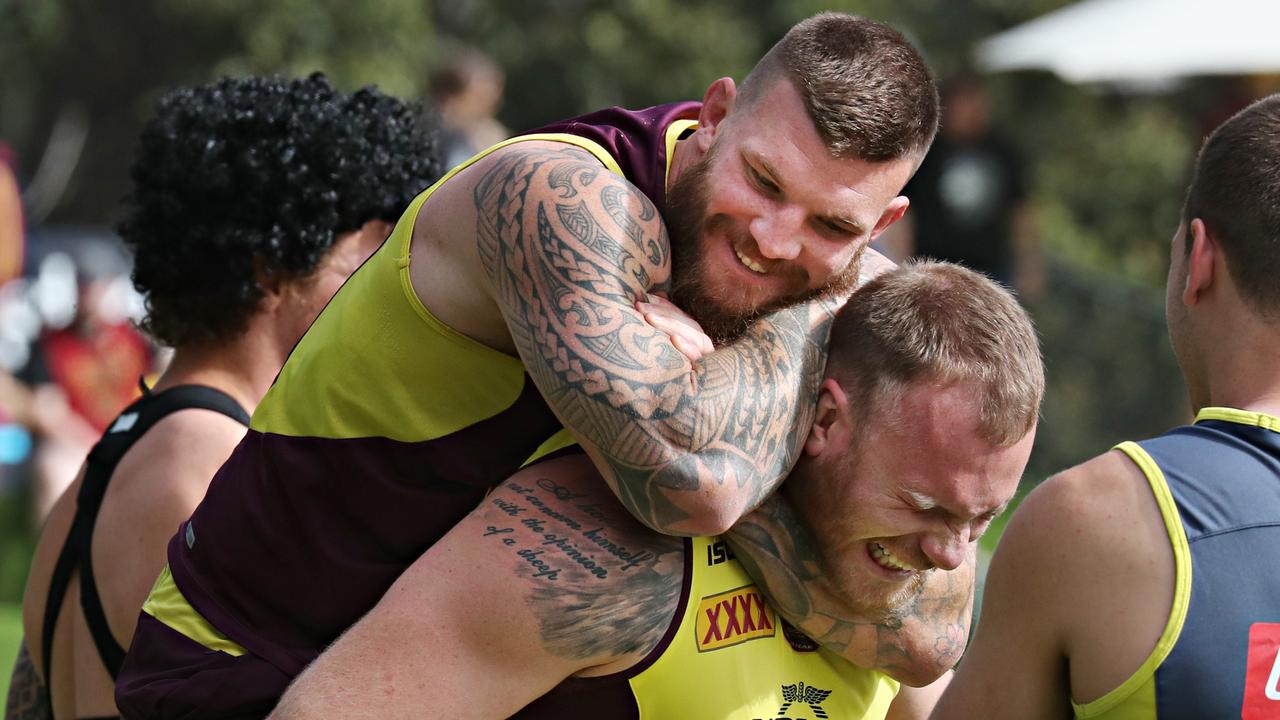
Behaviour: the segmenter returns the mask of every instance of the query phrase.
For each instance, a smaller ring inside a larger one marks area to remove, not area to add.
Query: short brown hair
[[[785,74],[803,98],[807,112],[830,151],[837,157],[854,156],[872,163],[891,160],[927,150],[937,132],[939,109],[938,93],[932,75],[919,53],[899,32],[886,25],[865,18],[826,11],[796,24],[757,64],[742,84],[739,101],[748,104],[760,97],[780,74]]]
[[[1280,93],[1255,102],[1225,122],[1212,133],[1200,151],[1184,207],[1183,220],[1189,226],[1191,219],[1200,218],[1221,246],[1232,279],[1247,302],[1264,317],[1280,321],[1280,226]],[[1184,246],[1189,253],[1191,245],[1188,241]]]
[[[1009,292],[981,274],[954,264],[928,261],[910,263],[877,277],[855,293],[833,322],[827,375],[839,381],[863,417],[867,417],[883,396],[921,381],[945,386],[963,382],[975,382],[984,394],[979,427],[984,438],[1000,446],[1012,445],[1034,428],[1044,391],[1044,371],[1038,341],[1030,317]]]

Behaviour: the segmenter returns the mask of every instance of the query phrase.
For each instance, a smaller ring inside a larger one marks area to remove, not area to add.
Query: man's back
[[[241,422],[207,410],[172,414],[156,424],[153,430],[131,442],[131,448],[112,466],[89,463],[55,505],[37,547],[24,601],[24,635],[34,665],[49,667],[54,714],[60,718],[114,715],[113,677],[104,666],[100,647],[104,642],[127,646],[150,578],[165,564],[163,539],[198,500],[214,471],[226,458],[244,431]],[[106,494],[100,505],[82,509],[93,514],[85,541],[97,538],[92,555],[95,571],[92,592],[100,604],[102,617],[88,622],[82,608],[81,563],[69,567],[50,648],[43,645],[46,610],[59,555],[80,539],[69,536],[87,473],[110,475],[93,479]],[[104,632],[112,639],[95,639],[95,634]]]
[[[1206,408],[1199,413],[1197,423],[1140,443],[1126,443],[1120,448],[1142,467],[1170,523],[1170,538],[1178,575],[1173,606],[1166,629],[1149,662],[1155,663],[1153,681],[1138,687],[1144,668],[1121,689],[1099,700],[1094,708],[1116,703],[1114,710],[1096,717],[1129,717],[1123,709],[1137,702],[1150,702],[1140,694],[1153,695],[1156,716],[1160,720],[1228,716],[1243,708],[1245,718],[1264,717],[1266,702],[1275,713],[1280,693],[1273,675],[1280,643],[1280,577],[1273,570],[1280,567],[1280,419],[1268,415],[1225,408]],[[1133,689],[1132,698],[1121,700],[1125,689]]]

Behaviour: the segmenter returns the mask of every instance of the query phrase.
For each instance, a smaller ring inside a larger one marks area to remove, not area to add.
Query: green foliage
[[[12,670],[22,639],[21,608],[19,604],[0,603],[0,699],[6,698]]]
[[[0,491],[0,607],[5,603],[20,603],[27,579],[29,560],[35,548],[34,529],[30,526],[28,509],[30,505],[29,493],[24,492]],[[0,674],[3,674],[3,658],[0,656]],[[5,472],[9,468],[0,468],[0,472]]]
[[[1152,287],[1163,286],[1169,243],[1179,222],[1182,194],[1187,183],[1194,150],[1191,134],[1178,114],[1164,103],[1153,99],[1118,100],[1076,92],[1069,103],[1056,104],[1054,123],[1028,109],[1023,134],[1040,157],[1036,201],[1044,220],[1040,231],[1051,251],[1081,266],[1120,271],[1127,277]]]
[[[224,27],[239,46],[239,52],[229,52],[215,64],[213,75],[234,75],[272,73],[304,75],[318,69],[324,70],[338,86],[350,88],[374,83],[389,93],[411,98],[420,93],[422,77],[431,48],[432,25],[428,6],[417,0],[381,0],[369,3],[355,3],[344,0],[279,0],[269,3],[246,0],[167,0],[165,10],[195,27]]]
[[[708,83],[726,74],[741,79],[766,47],[769,35],[763,31],[771,13],[748,11],[749,2],[718,1],[639,0],[625,4],[605,0],[567,0],[516,4],[476,0],[439,5],[437,25],[442,37],[437,58],[442,60],[458,45],[472,45],[494,56],[507,70],[507,94],[501,117],[512,128],[534,127],[565,116],[613,105],[645,106],[680,99],[700,99]]]
[[[337,0],[116,0],[107,4],[92,0],[0,0],[0,76],[7,79],[0,91],[0,137],[17,147],[20,158],[31,164],[39,157],[54,119],[70,109],[80,110],[89,121],[89,145],[67,194],[52,221],[100,224],[114,218],[123,191],[131,147],[157,96],[176,85],[206,82],[224,74],[277,73],[304,75],[317,70],[327,72],[338,86],[349,90],[371,83],[412,100],[419,95],[433,43],[430,5],[416,0],[380,0],[366,3]]]

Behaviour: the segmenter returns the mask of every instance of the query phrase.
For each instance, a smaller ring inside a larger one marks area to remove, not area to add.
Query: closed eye
[[[830,234],[845,238],[854,237],[860,234],[853,229],[836,221],[828,220],[824,220],[820,223],[826,231]]]
[[[752,166],[748,164],[746,167],[749,175],[754,184],[761,189],[767,194],[772,195],[776,195],[781,192],[781,188],[775,183]]]
[[[975,519],[972,529],[973,534],[972,539],[976,540],[982,536],[996,517],[998,517],[1002,510],[996,510],[985,514]]]

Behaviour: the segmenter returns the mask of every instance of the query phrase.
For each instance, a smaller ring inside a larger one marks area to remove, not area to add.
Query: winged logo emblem
[[[777,714],[784,715],[793,703],[802,703],[808,705],[820,719],[828,717],[821,705],[832,693],[832,691],[820,689],[802,682],[794,684],[781,685],[784,702]]]

